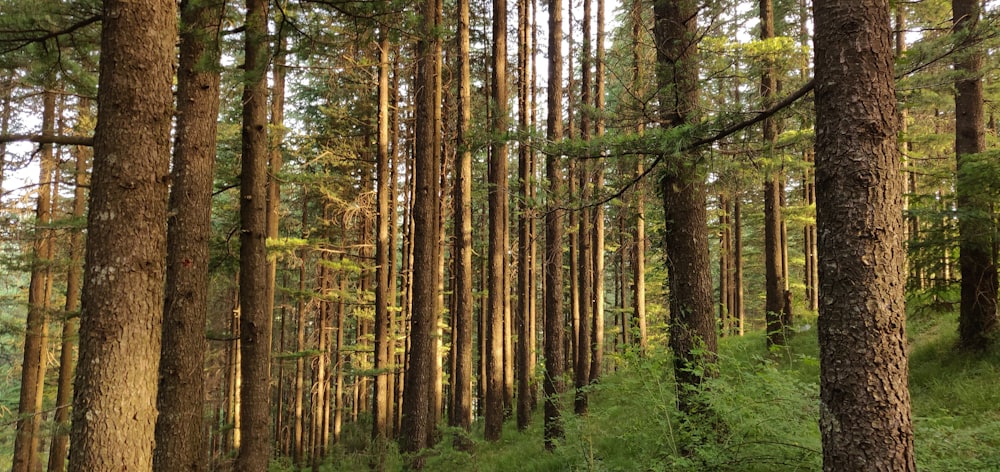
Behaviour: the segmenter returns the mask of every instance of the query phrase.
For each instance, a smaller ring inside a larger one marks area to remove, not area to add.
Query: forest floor
[[[740,338],[724,338],[720,343],[720,377],[702,394],[709,418],[692,421],[677,414],[669,353],[655,351],[642,361],[632,356],[614,359],[620,367],[590,389],[590,408],[588,416],[565,415],[566,439],[552,453],[543,450],[540,410],[526,431],[518,432],[513,421],[507,422],[501,441],[492,444],[482,441],[481,422],[471,435],[473,446],[470,452],[456,451],[452,446],[456,431],[446,431],[437,448],[427,452],[426,470],[466,472],[600,471],[821,471],[821,444],[818,426],[819,368],[815,321],[801,323],[786,350],[766,351],[763,333],[752,333]],[[967,356],[956,352],[956,318],[952,313],[916,312],[909,320],[911,386],[917,465],[920,470],[939,472],[1000,471],[1000,348],[981,356]],[[375,470],[402,470],[402,460],[392,445],[368,445],[363,431],[345,431],[344,439],[321,470],[336,471]],[[566,397],[562,404],[571,413],[573,399]],[[291,470],[276,463],[272,470]]]

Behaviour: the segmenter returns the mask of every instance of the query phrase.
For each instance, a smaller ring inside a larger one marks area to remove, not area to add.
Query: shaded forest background
[[[823,459],[819,428],[820,291],[814,123],[812,6],[806,0],[673,2],[697,15],[673,64],[698,64],[686,72],[663,73],[666,44],[655,26],[663,14],[650,1],[382,2],[311,1],[234,4],[187,0],[180,3],[177,49],[172,66],[172,168],[160,184],[172,187],[164,224],[166,305],[159,379],[159,403],[158,448],[172,435],[202,459],[195,470],[263,470],[254,450],[275,470],[336,470],[418,468],[433,470],[522,470],[818,470]],[[902,165],[906,303],[918,463],[926,470],[991,470],[999,468],[996,399],[996,205],[998,195],[996,19],[992,4],[972,2],[970,13],[956,14],[962,2],[928,1],[891,4],[898,147]],[[81,283],[86,239],[97,234],[86,209],[95,149],[103,9],[98,1],[0,0],[0,426],[0,468],[63,470],[69,445],[73,371],[78,348]],[[708,252],[695,270],[678,269],[670,238],[681,217],[671,201],[694,174],[703,187],[700,222]],[[699,312],[714,333],[679,351],[670,281],[690,272],[710,277],[710,308]],[[979,82],[978,147],[955,150],[968,103],[956,105],[963,83]],[[201,380],[197,398],[164,399],[164,378],[192,370]],[[258,351],[247,351],[247,327],[268,326]],[[170,318],[173,307],[194,307],[196,318]],[[127,248],[135,241],[115,239],[90,244]],[[554,36],[552,6],[562,14],[560,37]],[[427,423],[407,423],[405,411],[420,411]],[[166,456],[151,459],[161,471],[175,469]],[[963,311],[968,304],[987,308],[979,319]],[[170,414],[186,403],[197,419]],[[970,288],[964,270],[987,284]],[[144,212],[125,203],[126,220]],[[185,282],[186,267],[204,275]],[[548,337],[559,331],[558,356]]]

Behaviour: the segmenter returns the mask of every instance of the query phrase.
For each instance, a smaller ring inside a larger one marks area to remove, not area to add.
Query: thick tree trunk
[[[172,86],[176,36],[176,5],[175,1],[127,2],[104,0],[97,125],[94,141],[94,160],[88,219],[85,272],[83,289],[78,364],[75,385],[69,471],[152,470],[165,272],[170,132],[173,103]]]
[[[37,191],[30,280],[28,292],[28,313],[26,319],[25,338],[21,368],[21,381],[12,472],[32,472],[40,469],[40,451],[44,380],[47,365],[48,343],[48,314],[50,305],[47,288],[50,284],[53,253],[53,235],[49,226],[52,216],[53,180],[56,167],[52,144],[42,144],[39,167],[39,183]],[[43,134],[52,134],[55,128],[56,104],[56,91],[46,89],[43,93],[43,115],[42,124]]]
[[[679,391],[678,406],[682,411],[691,412],[697,410],[697,403],[690,398],[691,387],[698,387],[704,377],[714,375],[717,346],[708,245],[705,178],[694,162],[673,162],[665,169],[661,184],[666,225],[665,237],[669,283],[670,329],[670,345],[674,353],[674,372]],[[697,48],[697,3],[692,1],[671,2],[659,0],[654,5],[654,35],[657,48],[658,82],[668,97],[661,114],[665,126],[679,126],[692,122],[697,113],[698,85],[698,70],[695,60]]]
[[[983,351],[990,345],[993,332],[997,331],[998,277],[994,253],[996,245],[993,203],[982,189],[971,164],[977,159],[974,155],[985,150],[984,100],[981,73],[983,58],[982,52],[974,50],[963,54],[954,67],[959,76],[955,84],[955,142],[957,178],[956,189],[959,229],[961,289],[959,328],[959,346],[965,351]],[[980,15],[980,2],[976,0],[954,0],[952,4],[955,29],[959,34],[972,34],[977,27]]]
[[[248,0],[245,33],[245,67],[242,121],[242,161],[240,195],[241,242],[240,247],[240,290],[241,310],[240,327],[242,387],[240,391],[242,432],[240,448],[236,463],[238,470],[265,470],[270,456],[270,391],[271,313],[267,310],[273,305],[268,299],[268,265],[266,247],[266,223],[268,142],[267,137],[268,93],[266,75],[269,59],[267,32],[268,5],[266,0]]]
[[[217,64],[219,60],[218,19],[224,5],[220,2],[204,2],[187,0],[181,3],[182,29],[178,75],[176,143],[174,148],[173,181],[169,204],[174,216],[168,221],[166,293],[159,384],[154,471],[207,471],[206,450],[203,431],[204,361],[207,349],[205,334],[208,300],[209,242],[211,235],[211,216],[220,80]]]
[[[824,470],[915,471],[907,375],[902,230],[902,184],[897,139],[897,117],[888,1],[880,0],[849,1],[839,0],[814,4],[815,29],[816,192],[825,197],[817,201],[820,297],[818,326],[821,369],[821,401],[820,426],[823,442]]]
[[[559,396],[563,391],[564,360],[563,341],[563,258],[562,254],[563,234],[563,213],[557,200],[562,192],[561,158],[557,155],[551,154],[546,156],[546,176],[549,182],[549,192],[545,222],[546,231],[544,291],[545,295],[544,313],[545,335],[544,349],[545,353],[544,402],[544,441],[546,449],[551,450],[565,434],[561,418]],[[561,110],[562,88],[562,56],[561,52],[562,34],[562,0],[548,0],[549,21],[548,66],[549,73],[547,93],[548,105],[546,138],[551,142],[556,143],[562,140],[562,121]]]

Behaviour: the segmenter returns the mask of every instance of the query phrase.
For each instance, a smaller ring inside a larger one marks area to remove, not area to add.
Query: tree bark
[[[424,21],[422,34],[417,44],[417,64],[415,100],[416,114],[412,247],[413,253],[412,303],[409,360],[405,377],[400,444],[402,452],[414,453],[428,446],[430,431],[433,427],[429,420],[429,405],[433,392],[430,382],[434,367],[436,320],[438,264],[436,260],[438,239],[437,230],[438,226],[437,207],[439,176],[438,150],[435,146],[435,108],[440,105],[435,100],[436,79],[439,72],[437,68],[437,41],[435,34],[437,1],[425,0],[420,9]],[[410,467],[422,468],[422,460],[414,458]]]
[[[472,156],[468,136],[471,119],[470,12],[468,0],[458,0],[458,92],[456,142],[458,160],[454,199],[455,211],[455,291],[454,334],[455,344],[452,349],[456,358],[453,384],[455,402],[450,417],[452,426],[457,426],[469,431],[473,420],[472,401],[473,342],[472,338],[474,301],[473,290],[472,255],[473,249],[472,232]]]
[[[488,170],[489,190],[489,260],[487,340],[488,349],[486,353],[487,375],[484,436],[487,441],[498,441],[502,432],[505,402],[504,388],[505,351],[504,341],[505,305],[504,286],[507,276],[507,256],[508,244],[506,238],[507,212],[507,170],[508,148],[505,137],[508,131],[506,52],[506,0],[493,0],[493,34],[491,96],[491,128],[493,135],[491,144]]]
[[[902,183],[897,142],[897,118],[888,2],[883,0],[837,1],[814,4],[815,32],[816,192],[825,197],[817,201],[819,265],[819,334],[821,373],[821,424],[824,470],[915,471],[907,373],[902,231]]]
[[[638,345],[641,353],[645,353],[648,346],[646,324],[645,267],[646,238],[645,233],[645,199],[643,183],[638,181],[635,188],[635,213],[636,217],[635,232],[635,252],[633,269],[634,289],[634,311],[633,315],[639,332]],[[641,52],[640,48],[642,43],[641,35],[645,27],[642,17],[642,13],[645,9],[642,0],[633,0],[630,7],[632,33],[633,76],[632,81],[637,95],[641,96],[643,79],[643,72]],[[636,177],[643,176],[645,172],[642,155],[637,159],[636,172]],[[641,135],[646,125],[640,121],[637,125],[637,133]]]
[[[998,276],[994,254],[996,245],[993,203],[983,191],[974,170],[975,154],[985,151],[984,95],[981,74],[983,55],[980,50],[971,50],[962,55],[953,66],[958,76],[955,85],[955,142],[957,179],[956,186],[957,212],[959,216],[959,265],[961,276],[961,292],[959,326],[959,347],[965,351],[982,352],[993,342],[991,334],[998,330],[997,306],[998,302]],[[953,23],[958,34],[974,34],[980,17],[980,2],[976,0],[953,0]]]
[[[544,315],[545,333],[545,374],[543,386],[545,396],[544,407],[544,442],[546,450],[552,450],[565,435],[560,413],[559,395],[564,391],[563,376],[564,357],[563,344],[563,258],[562,254],[563,234],[563,213],[558,203],[562,190],[561,156],[549,153],[546,157],[546,176],[549,182],[549,192],[545,217],[546,234],[544,291],[545,295]],[[549,21],[548,66],[549,73],[547,93],[548,105],[546,135],[549,142],[556,143],[562,141],[562,122],[561,109],[562,87],[562,56],[561,52],[562,34],[562,0],[548,0]]]
[[[28,294],[28,313],[26,319],[25,338],[21,368],[21,381],[12,472],[28,472],[40,469],[40,450],[44,381],[47,364],[48,320],[50,305],[47,287],[52,276],[51,269],[53,254],[53,235],[50,226],[52,216],[53,180],[56,167],[52,145],[44,143],[41,147],[39,169],[39,184],[37,190],[31,266]],[[43,133],[52,133],[55,128],[56,104],[56,91],[46,89],[43,93],[43,116],[42,123]]]
[[[205,333],[208,300],[209,244],[211,236],[211,215],[220,79],[217,67],[219,61],[218,20],[223,3],[185,0],[181,5],[181,51],[178,75],[176,140],[174,149],[173,180],[169,203],[173,216],[168,222],[166,292],[157,407],[160,412],[156,426],[156,446],[153,465],[155,471],[203,471],[208,469],[203,425],[204,361],[207,348]]]
[[[594,233],[593,249],[594,267],[593,289],[594,293],[592,338],[592,356],[589,380],[592,384],[600,378],[603,366],[604,336],[605,270],[604,252],[605,248],[605,231],[604,204],[598,204],[593,209]],[[604,0],[597,0],[597,29],[596,42],[594,107],[596,111],[595,124],[595,136],[599,139],[604,136],[606,126],[604,117],[605,107],[605,33]],[[604,173],[605,159],[595,162],[592,178],[593,194],[600,199],[604,184]]]
[[[267,232],[266,223],[268,142],[267,138],[268,108],[267,70],[269,59],[267,32],[268,4],[266,0],[248,0],[247,5],[245,36],[245,61],[242,122],[242,162],[240,192],[241,243],[240,248],[240,290],[241,310],[240,327],[242,387],[240,391],[241,411],[241,443],[236,465],[239,470],[265,470],[270,456],[270,391],[271,313],[267,310],[273,305],[268,299],[268,266],[266,244]]]
[[[389,366],[391,362],[392,351],[390,335],[391,331],[389,288],[390,273],[389,252],[393,250],[389,245],[389,227],[392,223],[389,218],[390,193],[389,144],[389,78],[390,68],[388,31],[379,30],[378,49],[379,56],[376,179],[377,216],[376,227],[375,261],[376,269],[374,342],[375,346],[374,366],[376,373],[373,396],[374,400],[372,437],[376,440],[389,437],[391,432],[388,413],[392,398],[389,392]]]
[[[670,329],[670,345],[674,353],[674,372],[678,387],[678,408],[690,414],[698,409],[696,402],[690,397],[705,377],[714,375],[717,349],[716,325],[712,303],[712,289],[708,245],[705,179],[692,157],[689,161],[672,163],[664,172],[661,184],[666,225],[665,237],[669,283]],[[698,70],[695,60],[697,49],[697,3],[692,1],[673,2],[658,0],[654,5],[654,34],[657,51],[657,77],[661,92],[667,99],[661,111],[663,126],[680,126],[694,122],[698,98]]]
[[[783,192],[781,182],[780,169],[774,149],[777,138],[777,124],[773,117],[767,117],[762,122],[765,156],[768,162],[764,183],[765,295],[766,338],[768,347],[785,345],[784,328],[780,318],[784,308],[785,277],[784,277],[781,200]],[[773,105],[777,84],[773,62],[766,59],[762,72],[760,90],[763,109],[768,109]],[[775,38],[774,11],[772,0],[759,0],[760,30],[761,41],[766,41]]]
[[[84,287],[82,293],[79,359],[74,394],[69,471],[151,470],[152,464],[165,273],[167,208],[171,117],[173,109],[172,81],[176,38],[176,5],[175,1],[127,2],[104,0],[97,125],[95,133],[93,173],[89,208]]]
[[[82,230],[76,229],[70,233],[69,246],[69,267],[67,271],[63,326],[61,336],[62,342],[60,356],[60,364],[54,420],[56,431],[53,435],[49,455],[48,472],[61,472],[65,469],[69,443],[70,413],[69,407],[72,400],[74,361],[74,350],[78,336],[79,318],[79,293],[82,280],[82,270],[84,243]],[[86,198],[85,191],[90,151],[81,147],[74,151],[76,158],[73,215],[74,219],[81,219],[85,216]],[[89,100],[82,100],[78,106],[81,118],[85,116],[89,119],[93,118]]]
[[[531,280],[532,259],[531,248],[532,233],[530,221],[532,217],[529,206],[533,178],[531,171],[533,154],[529,144],[530,108],[530,62],[529,5],[528,0],[517,0],[518,20],[518,140],[518,241],[516,326],[518,343],[516,356],[517,376],[517,429],[522,432],[530,425],[533,395],[531,391],[533,373],[529,358],[534,339],[531,335],[531,300],[533,296]]]

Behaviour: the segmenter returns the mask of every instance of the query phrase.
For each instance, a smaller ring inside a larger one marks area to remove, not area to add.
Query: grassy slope
[[[474,431],[475,449],[471,454],[452,450],[449,435],[429,456],[426,470],[441,471],[521,472],[582,470],[599,471],[807,471],[820,469],[820,442],[818,428],[818,353],[814,328],[797,334],[786,352],[766,353],[761,332],[724,340],[721,345],[722,376],[705,397],[715,415],[710,424],[688,424],[674,412],[674,388],[666,353],[658,353],[643,361],[627,360],[628,368],[607,376],[592,392],[590,416],[566,420],[567,440],[553,453],[544,452],[541,445],[541,417],[537,414],[530,429],[521,434],[508,422],[502,441],[492,444],[481,442],[482,431]],[[956,325],[951,314],[923,318],[910,319],[911,355],[911,386],[915,423],[918,468],[930,471],[1000,471],[1000,351],[977,358],[960,355],[954,351]],[[350,454],[341,449],[327,470],[359,470],[371,461],[363,452]],[[386,470],[401,470],[399,455],[383,449],[382,462]],[[694,446],[688,455],[680,454],[682,446]]]

